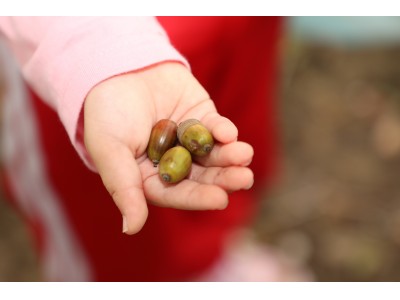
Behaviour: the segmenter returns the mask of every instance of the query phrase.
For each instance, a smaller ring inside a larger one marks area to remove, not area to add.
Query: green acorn
[[[159,165],[159,173],[160,177],[164,182],[169,183],[176,183],[184,179],[189,173],[191,168],[192,160],[191,155],[188,150],[181,146],[176,146],[167,150],[161,158]]]
[[[193,155],[200,156],[204,156],[210,153],[213,148],[214,144],[214,140],[211,134],[208,130],[199,120],[195,119],[189,119],[179,124],[177,132],[178,139],[182,146],[189,150]]]

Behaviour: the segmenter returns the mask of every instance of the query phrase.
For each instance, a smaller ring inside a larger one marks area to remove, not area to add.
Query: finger
[[[228,204],[228,195],[223,189],[215,185],[201,184],[195,181],[186,179],[176,184],[167,184],[163,183],[157,174],[147,178],[144,183],[145,197],[155,205],[187,210],[213,210],[224,209]]]
[[[201,101],[192,107],[183,115],[178,118],[179,120],[183,121],[187,119],[194,118],[200,120],[206,128],[210,130],[211,133],[215,139],[222,143],[229,143],[237,140],[238,135],[238,131],[236,127],[230,120],[225,117],[222,117],[216,110],[214,102],[210,99],[206,99]]]
[[[244,142],[234,142],[227,144],[215,144],[212,150],[208,155],[201,157],[195,157],[194,160],[203,166],[208,167],[213,167],[220,166],[218,167],[239,166],[247,166],[251,163],[254,153],[252,146]]]
[[[92,154],[93,160],[98,170],[104,184],[124,218],[124,233],[133,234],[141,230],[148,216],[148,210],[143,190],[141,173],[130,149],[121,143],[113,142],[108,142],[105,148],[98,144],[96,149],[104,149],[103,151],[97,150]]]
[[[222,143],[230,143],[237,140],[238,134],[238,130],[236,126],[227,118],[220,115],[214,111],[209,113],[202,117],[200,121],[209,129],[214,138],[218,141]]]
[[[252,171],[248,168],[244,167],[235,166],[223,168],[219,167],[210,167],[206,168],[198,165],[193,165],[190,175],[189,179],[196,181],[202,184],[216,185],[222,188],[228,192],[232,192],[244,189],[247,190],[251,188],[254,182],[254,175]]]

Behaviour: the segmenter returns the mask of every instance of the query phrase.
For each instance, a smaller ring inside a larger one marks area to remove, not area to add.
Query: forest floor
[[[400,76],[400,46],[357,48],[343,48],[288,40],[284,42],[280,115],[282,139],[282,176],[276,186],[267,195],[255,227],[259,239],[310,267],[318,281],[400,281]]]

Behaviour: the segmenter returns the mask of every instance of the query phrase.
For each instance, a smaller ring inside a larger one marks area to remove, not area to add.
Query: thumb
[[[112,140],[108,142],[103,138],[100,143],[96,143],[96,150],[90,152],[88,146],[88,150],[105,186],[121,213],[123,218],[123,232],[127,234],[134,234],[140,231],[147,219],[148,213],[147,205],[143,190],[143,186],[141,174],[139,167],[130,149],[122,143]]]

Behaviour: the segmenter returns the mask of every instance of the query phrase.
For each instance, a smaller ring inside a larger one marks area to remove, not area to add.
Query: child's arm
[[[79,115],[82,109],[84,100],[91,88],[100,82],[115,75],[140,69],[147,66],[164,61],[177,61],[187,65],[185,60],[170,44],[166,34],[155,18],[151,17],[0,17],[0,30],[16,56],[26,81],[42,99],[57,111],[75,148],[90,168],[95,169],[90,162],[82,144],[81,134],[82,128],[78,128]]]

